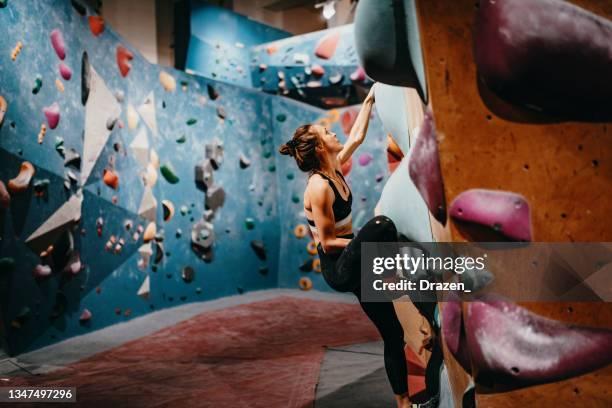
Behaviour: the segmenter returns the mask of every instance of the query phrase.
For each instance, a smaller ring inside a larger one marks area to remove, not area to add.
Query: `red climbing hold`
[[[133,54],[126,48],[122,45],[118,45],[116,50],[116,54],[117,64],[121,74],[124,78],[127,76],[131,68],[131,64],[129,63],[133,58]]]
[[[97,37],[98,36],[103,32],[105,27],[104,23],[104,19],[100,16],[89,16],[88,18],[90,29],[93,35]]]
[[[71,69],[63,62],[61,62],[59,66],[59,71],[62,78],[67,81],[71,79],[72,73]]]
[[[340,32],[337,30],[335,30],[322,37],[319,41],[316,46],[315,51],[316,56],[322,59],[328,59],[332,58],[336,50],[338,43],[340,39]]]
[[[325,73],[325,69],[320,65],[316,64],[311,67],[311,71],[313,75],[318,76],[323,76]]]

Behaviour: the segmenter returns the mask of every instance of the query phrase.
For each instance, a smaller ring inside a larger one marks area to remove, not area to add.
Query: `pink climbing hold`
[[[344,112],[341,117],[341,123],[343,131],[348,137],[352,128],[359,113],[359,109],[355,108],[347,108]]]
[[[409,160],[409,175],[428,207],[430,212],[442,225],[446,225],[447,218],[446,207],[446,201],[437,145],[435,124],[431,110],[427,110]]]
[[[331,59],[335,52],[340,39],[340,32],[337,30],[335,30],[322,37],[319,41],[316,46],[315,51],[316,56],[322,59]]]
[[[85,322],[90,321],[92,317],[92,313],[86,308],[85,308],[79,318],[80,322]]]
[[[495,231],[515,241],[532,241],[530,209],[527,200],[521,195],[516,193],[496,190],[476,189],[470,189],[459,194],[450,205],[450,216],[456,220],[476,223],[491,228]]]
[[[50,35],[51,42],[54,49],[58,57],[62,60],[64,60],[66,55],[65,48],[65,44],[64,39],[62,33],[59,29],[54,29]]]
[[[358,161],[361,166],[366,166],[371,163],[372,159],[373,161],[373,156],[369,153],[365,153],[361,154]]]
[[[320,65],[316,64],[311,67],[311,73],[316,76],[323,76],[325,73],[325,69]]]
[[[531,384],[552,382],[586,373],[608,365],[612,362],[612,330],[600,328],[579,327],[572,324],[553,320],[536,314],[509,301],[494,299],[468,302],[464,319],[466,339],[472,365],[481,376],[497,383],[519,387]]]
[[[67,81],[71,79],[72,75],[72,72],[70,68],[63,62],[61,62],[59,66],[59,71],[62,78]]]
[[[43,110],[44,114],[51,129],[55,129],[57,126],[59,122],[60,118],[60,113],[59,106],[57,102],[55,102],[47,108],[46,106]]]
[[[365,81],[366,77],[366,74],[363,68],[360,66],[350,75],[350,79],[354,82],[361,82]]]
[[[65,272],[74,275],[78,274],[83,268],[83,265],[80,259],[80,257],[79,253],[75,251],[71,256],[65,268]]]
[[[39,264],[37,265],[36,265],[33,271],[34,276],[37,278],[42,278],[46,277],[50,275],[52,271],[50,265],[45,265]]]

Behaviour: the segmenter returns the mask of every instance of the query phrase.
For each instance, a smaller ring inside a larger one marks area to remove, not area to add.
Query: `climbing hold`
[[[323,76],[325,73],[325,69],[320,65],[316,64],[311,67],[311,73],[316,76]]]
[[[10,206],[11,198],[9,193],[4,182],[0,180],[0,208],[4,209],[8,209]]]
[[[203,191],[207,191],[208,188],[212,187],[213,183],[213,167],[210,159],[205,159],[199,164],[195,166],[195,181],[197,188]]]
[[[176,81],[174,77],[168,73],[164,71],[161,71],[159,75],[159,80],[162,86],[166,91],[170,92],[174,92],[176,89]]]
[[[251,163],[251,162],[245,155],[241,153],[239,159],[239,164],[241,169],[245,169],[249,167]]]
[[[0,0],[0,8],[5,8],[7,6],[8,2],[8,0]]]
[[[301,239],[302,238],[306,236],[308,229],[308,228],[306,225],[302,224],[298,224],[294,229],[294,234],[296,237]]]
[[[55,82],[56,87],[59,92],[63,93],[65,90],[65,88],[62,82],[58,79],[56,79]]]
[[[59,105],[56,101],[53,104],[43,109],[44,114],[51,129],[55,129],[56,128],[58,124],[60,119],[60,114]]]
[[[37,138],[37,142],[40,144],[42,144],[44,140],[46,133],[47,128],[45,124],[41,124],[41,127]]]
[[[168,222],[172,219],[175,213],[175,209],[173,204],[171,201],[167,200],[162,200],[163,216],[164,221]]]
[[[16,263],[14,259],[9,257],[3,257],[5,258],[0,258],[0,272],[5,273],[9,273],[14,271],[16,266]]]
[[[6,113],[8,108],[8,105],[5,99],[1,96],[0,97],[0,128],[2,124]]]
[[[12,61],[15,61],[20,53],[23,47],[23,43],[20,41],[18,41],[12,51],[11,56]]]
[[[342,113],[341,118],[341,125],[344,132],[346,136],[349,136],[352,128],[355,122],[359,112],[359,110],[354,108],[348,108]]]
[[[33,271],[33,275],[37,278],[42,278],[46,277],[50,275],[52,271],[51,267],[48,265],[46,265],[39,264],[34,267]]]
[[[133,54],[126,48],[122,45],[118,45],[116,49],[116,61],[120,72],[123,77],[127,76],[131,68],[130,62],[133,58]]]
[[[71,79],[72,75],[72,70],[63,62],[62,61],[59,65],[59,72],[62,78],[67,81]]]
[[[223,107],[219,106],[218,106],[216,110],[219,117],[219,118],[224,119],[226,118],[226,113]]]
[[[317,249],[317,245],[315,241],[309,241],[306,247],[307,251],[310,255],[315,255],[318,253]]]
[[[80,156],[75,149],[71,148],[64,150],[64,166],[67,167],[72,167],[77,170],[81,169],[80,168],[81,162],[81,158]]]
[[[521,195],[516,193],[496,190],[476,189],[470,189],[459,194],[452,202],[449,210],[451,217],[458,221],[472,222],[488,227],[512,240],[521,241],[531,241],[532,237],[531,227],[530,210],[527,200]]]
[[[51,42],[54,49],[58,57],[62,60],[64,60],[66,55],[65,48],[65,44],[64,39],[62,33],[59,29],[54,29],[50,35]]]
[[[315,48],[315,55],[322,59],[331,59],[335,52],[340,39],[340,30],[334,30],[329,32],[324,36],[320,39]]]
[[[191,126],[197,123],[197,119],[195,118],[191,118],[187,120],[186,123],[189,126]]]
[[[307,277],[301,277],[299,280],[299,286],[301,290],[311,290],[313,285],[311,280]]]
[[[255,222],[253,218],[247,217],[245,220],[245,226],[247,230],[251,230],[255,228]]]
[[[312,271],[313,267],[313,260],[312,258],[308,258],[299,268],[299,270],[303,272],[308,272]]]
[[[145,280],[144,280],[139,289],[137,292],[137,296],[138,296],[144,299],[148,299],[150,294],[150,280],[149,276],[146,276]]]
[[[171,166],[169,165],[163,164],[165,165],[161,165],[160,171],[167,182],[171,184],[175,184],[179,182],[179,178],[175,173]]]
[[[183,134],[178,138],[176,139],[176,143],[180,144],[184,144],[186,141],[186,136],[187,135]]]
[[[189,212],[189,210],[187,206],[184,205],[180,207],[180,212],[182,216],[184,216],[188,214]]]
[[[182,279],[187,283],[191,283],[194,280],[195,276],[195,271],[192,267],[188,266],[186,266],[182,268],[181,275]]]
[[[292,198],[292,202],[296,204],[300,202],[300,198],[297,194],[293,194],[291,200]]]
[[[320,260],[319,258],[315,258],[313,261],[312,267],[314,271],[314,272],[319,273],[321,272],[321,265]]]
[[[336,85],[342,82],[344,78],[344,75],[341,73],[337,73],[329,76],[329,80],[330,84],[335,85]]]
[[[35,167],[30,163],[25,161],[20,165],[20,170],[17,176],[8,182],[8,188],[11,193],[18,193],[27,190],[31,180],[35,173]]]
[[[93,35],[97,37],[98,36],[103,32],[105,27],[105,23],[103,17],[99,16],[89,16],[88,19],[90,29]]]
[[[210,160],[211,164],[215,170],[218,170],[222,162],[223,158],[223,147],[221,142],[216,138],[213,143],[206,144],[205,149],[205,157]]]
[[[267,70],[268,66],[267,64],[263,64],[263,63],[259,65],[259,71],[261,72],[265,72],[263,71]]]
[[[192,248],[196,253],[201,254],[211,248],[215,240],[214,229],[213,225],[205,220],[201,218],[197,223],[193,225],[191,232],[191,238]]]
[[[358,160],[359,164],[362,166],[366,166],[372,162],[373,158],[373,156],[369,153],[365,153],[361,154]]]
[[[539,383],[547,383],[569,378],[607,366],[612,360],[612,329],[584,327],[543,317],[511,302],[489,298],[483,301],[473,301],[465,303],[464,315],[465,339],[472,366],[480,377],[490,379],[495,383],[518,387]]]
[[[271,172],[275,172],[276,168],[275,164],[271,163],[268,166],[268,171]]]
[[[217,185],[212,185],[214,186],[208,188],[206,192],[206,196],[205,207],[210,210],[215,211],[223,205],[225,198],[225,192],[222,187]]]
[[[150,222],[144,231],[143,238],[143,242],[146,243],[152,241],[155,237],[157,231],[155,222]]]
[[[86,323],[90,321],[92,317],[92,314],[86,307],[81,314],[79,318],[80,323]]]
[[[108,186],[116,190],[119,186],[119,177],[117,173],[115,171],[107,169],[103,169],[103,182]]]
[[[254,240],[250,242],[251,248],[252,248],[256,255],[260,260],[265,261],[267,257],[266,250],[265,246],[263,242],[258,240]]]
[[[285,122],[286,118],[287,118],[285,114],[281,113],[277,115],[276,118],[277,121],[283,123],[281,122]]]
[[[306,87],[309,88],[319,88],[323,85],[321,81],[309,81],[306,83]]]
[[[212,85],[208,84],[207,85],[207,90],[209,98],[209,99],[214,100],[216,100],[219,96],[218,92],[215,89]]]
[[[38,94],[41,88],[43,83],[42,81],[42,77],[39,75],[37,75],[34,81],[34,86],[32,90],[32,93],[36,95],[37,94]]]
[[[44,179],[40,180],[34,180],[33,185],[34,193],[36,197],[43,197],[47,195],[48,189],[50,183],[50,179]]]
[[[92,70],[89,61],[87,52],[83,52],[82,56],[81,73],[81,100],[83,105],[86,105],[89,95],[91,87],[92,75]]]
[[[436,137],[435,125],[431,111],[429,108],[426,113],[409,160],[409,173],[411,178],[428,207],[430,212],[442,225],[446,224],[447,217],[446,210],[446,203],[444,191],[444,187],[440,165]]]
[[[361,82],[365,81],[366,77],[366,74],[362,67],[358,67],[352,74],[351,72],[350,79],[354,82]]]

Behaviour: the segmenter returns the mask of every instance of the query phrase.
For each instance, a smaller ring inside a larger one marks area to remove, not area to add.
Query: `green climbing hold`
[[[186,135],[184,134],[182,135],[177,139],[176,140],[177,143],[181,144],[185,143],[186,139]]]
[[[295,203],[299,203],[300,201],[300,199],[298,195],[294,194],[292,197],[292,202]]]
[[[262,146],[266,144],[267,143],[267,139],[262,139],[260,142],[260,143]]]
[[[179,182],[179,178],[174,172],[172,168],[168,165],[163,164],[160,169],[160,170],[163,176],[166,180],[167,182],[171,184],[175,184]]]
[[[248,217],[248,218],[245,219],[245,226],[247,230],[251,230],[254,229],[255,225],[255,222],[253,218]]]
[[[271,172],[275,172],[276,170],[276,166],[274,164],[270,164],[268,167],[268,170]]]
[[[272,155],[272,153],[268,151],[264,153],[263,156],[265,158],[270,158]]]
[[[32,90],[32,93],[36,95],[37,94],[38,94],[42,86],[42,78],[39,74],[35,79],[34,84],[34,86]]]
[[[191,126],[197,123],[197,119],[193,118],[191,118],[187,120],[186,124],[189,126]]]
[[[283,123],[281,122],[285,122],[286,118],[287,118],[286,115],[281,113],[276,116],[277,121]]]
[[[16,264],[14,259],[9,257],[5,257],[0,259],[0,272],[4,272],[7,273],[14,271],[15,269]]]
[[[294,174],[292,173],[288,173],[286,177],[287,177],[288,180],[293,180],[294,178]]]

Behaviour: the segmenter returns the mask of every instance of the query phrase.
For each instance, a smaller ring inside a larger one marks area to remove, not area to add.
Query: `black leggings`
[[[324,253],[319,243],[318,249],[321,265],[322,273],[326,281],[333,289],[343,292],[352,292],[357,296],[364,311],[377,328],[384,342],[384,359],[386,372],[392,388],[395,394],[404,394],[408,391],[407,380],[407,367],[404,349],[404,331],[398,319],[392,302],[362,302],[360,298],[360,280],[361,242],[396,242],[398,237],[396,227],[388,217],[378,216],[370,220],[359,232],[342,252],[330,254]]]

